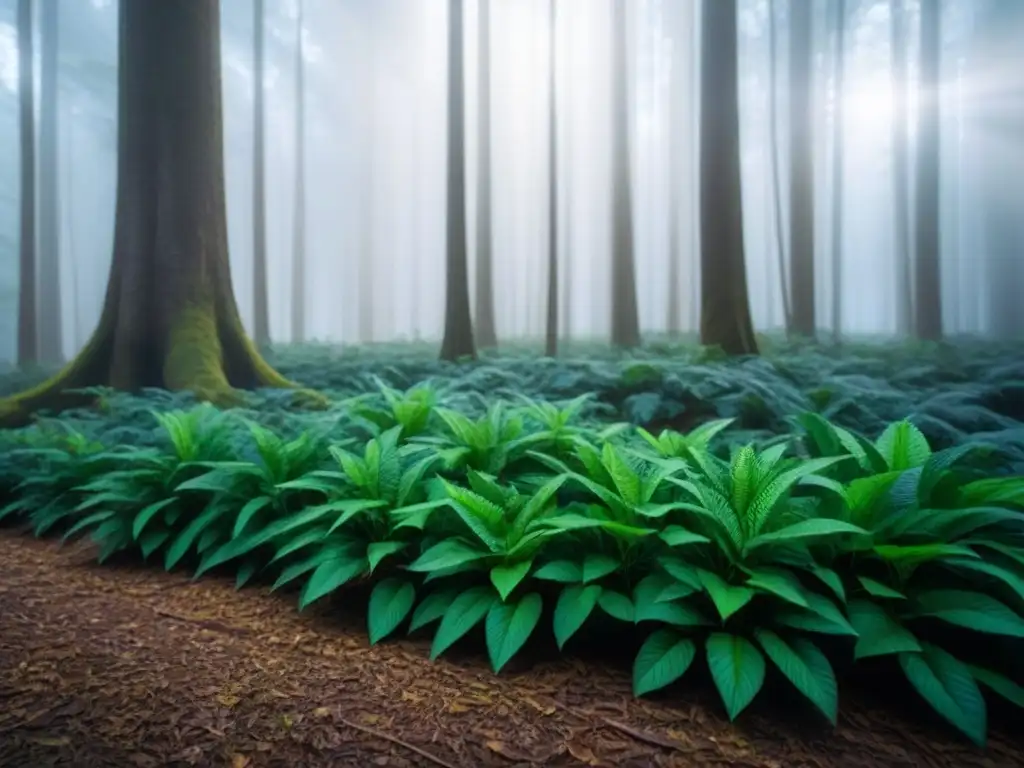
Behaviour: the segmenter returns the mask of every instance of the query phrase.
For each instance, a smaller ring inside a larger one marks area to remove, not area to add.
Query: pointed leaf
[[[751,702],[761,689],[765,680],[766,666],[763,656],[756,646],[745,638],[727,633],[716,632],[711,634],[706,640],[706,651],[707,661],[712,677],[725,705],[730,720],[734,720]]]
[[[681,636],[671,630],[661,629],[650,634],[641,647],[634,662],[633,671],[633,694],[639,696],[665,687],[682,677],[691,665],[696,654],[696,647],[693,640]]]
[[[535,629],[540,618],[543,606],[542,598],[536,593],[528,593],[516,602],[505,604],[493,601],[487,614],[486,623],[486,643],[493,670],[496,674],[506,665],[523,646]]]

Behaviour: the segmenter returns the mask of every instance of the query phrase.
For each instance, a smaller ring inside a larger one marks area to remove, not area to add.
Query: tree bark
[[[365,48],[366,71],[364,96],[367,106],[363,114],[362,128],[364,132],[365,143],[361,167],[362,181],[366,186],[361,205],[360,247],[356,262],[358,272],[357,321],[358,340],[360,344],[373,343],[376,334],[373,299],[375,283],[374,267],[376,248],[375,230],[376,200],[376,181],[375,177],[377,144],[375,136],[377,113],[376,95],[377,71],[377,60],[375,11],[369,10],[366,22],[368,26],[364,44]]]
[[[627,17],[625,0],[614,0],[614,13],[612,31],[612,113],[613,198],[612,225],[612,296],[611,341],[614,346],[635,347],[641,343],[636,291],[633,212],[629,144],[629,104],[627,80]]]
[[[305,314],[306,296],[305,211],[305,97],[303,43],[303,1],[299,0],[296,35],[295,85],[296,93],[295,132],[296,163],[295,176],[292,261],[292,286],[291,319],[292,341],[300,343],[306,341]]]
[[[113,255],[103,309],[96,329],[81,353],[53,378],[33,389],[0,402],[0,424],[26,423],[35,408],[62,408],[82,401],[65,391],[100,384],[128,391],[150,386],[193,391],[199,398],[220,403],[237,402],[236,388],[294,387],[263,360],[243,330],[232,288],[227,237],[223,162],[219,4],[214,0],[162,0],[158,3],[127,2],[121,8],[119,36],[119,115],[117,193]]]
[[[940,215],[940,127],[939,78],[940,56],[940,0],[921,0],[921,30],[920,34],[918,132],[916,166],[916,182],[914,300],[915,336],[923,340],[939,340],[942,336],[941,280],[940,269],[941,234]]]
[[[477,172],[478,198],[476,237],[476,266],[475,297],[476,301],[475,334],[477,345],[481,348],[494,348],[497,342],[493,287],[493,261],[492,208],[493,202],[491,161],[491,97],[490,36],[490,0],[480,0],[478,20],[479,61],[478,88],[478,140],[479,152]]]
[[[704,0],[702,15],[700,134],[701,316],[700,333],[702,345],[718,346],[729,355],[757,354],[757,347],[750,313],[744,255],[740,162],[736,0]]]
[[[253,170],[253,291],[254,341],[261,347],[270,343],[267,268],[265,172],[265,137],[264,79],[265,65],[264,55],[265,21],[264,0],[254,0],[254,143]]]
[[[55,364],[63,361],[62,326],[60,209],[59,152],[59,117],[58,112],[59,90],[59,4],[57,0],[45,0],[41,5],[41,66],[39,122],[39,208],[38,255],[38,314],[39,360],[44,363]]]
[[[32,0],[19,0],[17,8],[17,32],[19,71],[20,190],[19,290],[17,346],[17,361],[20,366],[36,363],[38,358],[37,313],[37,281],[35,227],[35,151]]]
[[[468,288],[466,213],[465,197],[463,21],[462,0],[449,0],[448,81],[447,171],[447,235],[445,325],[440,357],[444,360],[453,361],[465,357],[476,358]]]
[[[545,341],[545,354],[549,357],[556,357],[558,344],[558,239],[559,227],[558,206],[559,202],[558,165],[557,75],[556,64],[557,16],[555,0],[549,0],[550,35],[549,44],[550,77],[549,85],[549,211],[547,297]]]
[[[906,13],[904,0],[890,0],[891,27],[892,91],[892,131],[894,254],[896,297],[895,295],[897,333],[902,336],[909,336],[913,329],[913,302],[910,245],[908,158],[907,105],[906,94],[908,63],[907,52]]]
[[[832,327],[833,339],[837,344],[842,336],[842,321],[843,307],[842,294],[844,170],[844,112],[843,107],[845,72],[845,46],[846,4],[845,0],[836,0],[836,17],[835,36],[836,54],[833,149],[832,244]]]
[[[810,338],[816,333],[814,221],[814,139],[811,89],[813,78],[813,59],[811,50],[813,5],[809,2],[790,3],[790,92],[789,96],[790,116],[790,269],[792,312],[792,329],[795,334]]]
[[[773,192],[773,203],[774,223],[781,295],[784,319],[787,335],[794,334],[792,310],[790,298],[788,261],[785,246],[785,238],[782,208],[782,195],[778,152],[779,146],[778,142],[777,65],[777,30],[776,3],[772,0],[768,2],[769,49],[769,145]]]

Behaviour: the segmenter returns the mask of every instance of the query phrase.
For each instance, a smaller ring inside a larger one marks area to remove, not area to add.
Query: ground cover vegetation
[[[540,359],[515,346],[472,363],[443,363],[407,344],[344,352],[310,345],[278,349],[269,358],[279,371],[330,396],[326,411],[301,410],[287,391],[254,393],[243,407],[223,411],[159,389],[136,396],[94,389],[95,405],[2,433],[0,523],[63,539],[91,536],[101,561],[117,554],[195,573],[231,572],[239,585],[301,586],[297,605],[367,593],[366,620],[372,644],[400,633],[432,633],[432,658],[465,639],[480,636],[496,673],[540,634],[565,649],[592,633],[635,638],[640,648],[632,661],[634,693],[643,696],[680,681],[695,663],[706,664],[729,718],[737,718],[766,686],[791,685],[825,721],[836,723],[839,684],[864,670],[895,670],[943,720],[977,744],[985,743],[988,703],[1024,708],[1024,365],[1009,347],[982,343],[928,346],[849,344],[843,350],[771,344],[762,358],[720,358],[713,350],[664,341],[624,355],[584,348],[562,360]],[[14,391],[35,374],[18,372],[2,383]]]

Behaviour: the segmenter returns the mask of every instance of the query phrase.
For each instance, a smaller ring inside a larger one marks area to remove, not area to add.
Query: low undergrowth
[[[914,422],[898,419],[870,437],[814,409],[779,419],[787,427],[758,432],[743,427],[742,416],[705,418],[690,430],[648,429],[617,419],[591,394],[560,402],[497,391],[423,385],[402,391],[377,380],[373,390],[345,398],[327,414],[305,422],[284,407],[220,412],[208,406],[186,407],[167,393],[150,393],[147,412],[112,398],[105,407],[4,435],[0,488],[8,497],[0,521],[28,526],[36,536],[92,536],[102,561],[120,552],[202,575],[214,569],[234,572],[239,587],[251,582],[301,586],[299,609],[356,584],[370,588],[366,615],[371,643],[402,632],[432,629],[434,658],[482,624],[493,670],[500,671],[535,632],[551,633],[561,649],[598,621],[633,629],[641,643],[632,665],[634,691],[644,695],[680,680],[698,659],[707,666],[730,718],[736,718],[756,697],[773,667],[829,722],[836,723],[839,681],[865,664],[887,663],[945,720],[979,745],[985,740],[987,695],[1024,707],[1021,662],[1024,640],[1024,478],[1007,471],[1004,449],[983,440],[963,440],[936,450]]]

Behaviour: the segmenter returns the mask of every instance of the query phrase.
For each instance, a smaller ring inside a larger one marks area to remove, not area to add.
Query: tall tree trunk
[[[940,44],[940,0],[921,0],[921,31],[920,36],[918,129],[915,195],[915,239],[914,300],[915,334],[918,339],[937,340],[942,337],[941,279],[940,270],[941,241],[940,208],[940,105],[939,94]]]
[[[126,2],[121,8],[119,37],[118,140],[117,198],[113,255],[103,309],[96,330],[80,354],[53,378],[33,389],[0,402],[0,424],[23,424],[35,408],[59,408],[83,401],[65,390],[102,385],[127,390],[149,387],[194,391],[200,398],[225,403],[238,401],[234,388],[293,387],[261,358],[243,330],[232,288],[227,236],[223,161],[219,4],[213,1],[163,0],[158,3]]]
[[[364,96],[367,106],[363,115],[364,143],[362,169],[362,181],[366,186],[361,205],[362,223],[360,229],[360,246],[356,262],[358,273],[358,338],[361,345],[374,342],[376,329],[374,319],[374,267],[376,248],[375,228],[376,202],[376,181],[375,177],[377,142],[375,137],[376,123],[376,74],[377,63],[375,10],[369,10],[366,23],[368,27],[365,39],[367,71]]]
[[[629,145],[629,100],[627,80],[627,17],[625,0],[614,0],[614,15],[612,29],[612,163],[613,204],[612,219],[612,293],[611,343],[620,347],[636,347],[641,341],[636,291],[633,210]]]
[[[557,355],[558,337],[558,208],[559,201],[558,168],[557,72],[556,66],[557,16],[555,0],[549,0],[550,31],[549,50],[550,73],[549,82],[549,204],[548,261],[548,285],[545,339],[545,354],[550,357]]]
[[[303,45],[303,1],[299,0],[298,5],[295,71],[296,107],[295,118],[295,177],[293,235],[292,270],[291,328],[293,342],[304,342],[306,338],[305,318],[306,284],[305,226],[306,222],[305,197],[305,97]]]
[[[479,52],[478,95],[478,149],[477,181],[478,197],[476,229],[476,267],[475,296],[476,302],[475,333],[477,345],[481,348],[492,348],[497,345],[493,285],[492,208],[493,204],[491,142],[490,0],[479,0],[478,29]]]
[[[19,366],[38,362],[37,308],[37,275],[35,229],[35,150],[32,0],[19,0],[17,8],[17,32],[19,71],[20,190],[19,290],[19,303],[17,345],[17,359]]]
[[[681,58],[690,53],[691,48],[677,39],[673,47],[673,65],[670,78],[668,134],[669,152],[669,241],[668,254],[669,262],[667,296],[666,330],[670,336],[679,336],[682,330],[681,264],[682,258],[681,185],[685,178],[683,158],[689,147],[682,139],[690,134],[684,130],[685,121],[689,119],[685,112],[687,107]],[[674,8],[670,10],[675,14],[672,18],[673,31],[678,33],[680,9]]]
[[[38,310],[39,358],[41,362],[51,364],[63,362],[62,326],[60,209],[59,151],[59,0],[45,0],[41,4],[41,66],[39,122],[39,207],[38,254]]]
[[[447,203],[446,226],[447,241],[445,323],[440,359],[454,361],[463,357],[476,357],[470,307],[468,283],[465,183],[463,13],[462,0],[449,0],[448,81],[447,172]]]
[[[781,295],[784,319],[787,335],[794,334],[792,309],[790,300],[788,260],[785,247],[781,184],[779,163],[778,116],[777,91],[778,87],[777,20],[775,0],[768,1],[769,49],[769,145],[773,190],[773,201],[774,223]]]
[[[750,313],[744,254],[740,150],[737,44],[737,0],[704,0],[702,14],[700,129],[701,316],[700,335],[702,344],[719,346],[729,355],[757,354],[757,347]]]
[[[843,304],[842,298],[844,167],[844,112],[843,108],[845,73],[845,46],[846,4],[845,0],[836,0],[836,18],[835,35],[836,55],[834,111],[833,156],[832,238],[832,329],[834,341],[838,343],[842,336],[842,326]]]
[[[812,26],[813,4],[808,2],[790,3],[789,75],[790,87],[789,101],[790,113],[790,270],[793,332],[804,337],[814,337],[816,328],[815,287],[814,166],[814,116],[812,108],[813,59],[812,54]]]
[[[253,212],[253,316],[254,340],[258,346],[265,346],[270,342],[266,233],[265,160],[265,137],[264,79],[265,69],[264,50],[265,28],[265,17],[264,0],[254,0],[254,68],[253,81],[254,99]]]
[[[896,322],[897,332],[902,336],[910,336],[913,325],[913,309],[910,228],[910,204],[908,170],[909,158],[909,147],[906,91],[908,75],[908,65],[906,11],[904,0],[890,0],[892,80],[891,131],[893,174],[893,200],[894,246]]]

